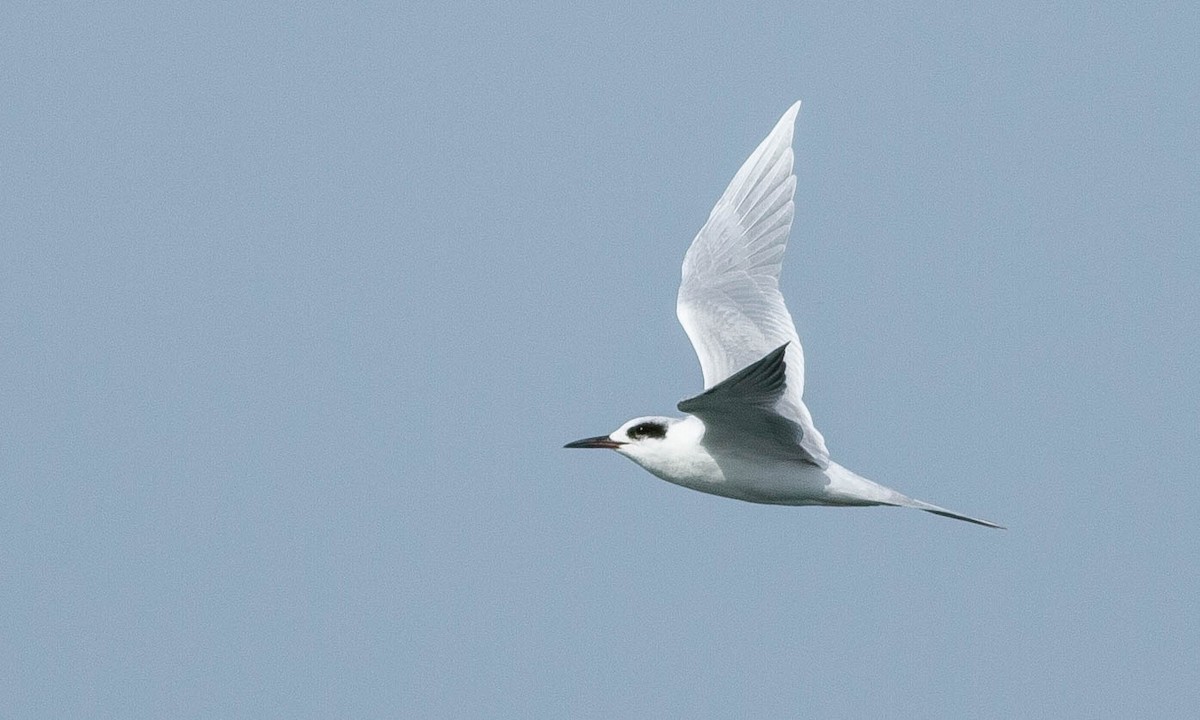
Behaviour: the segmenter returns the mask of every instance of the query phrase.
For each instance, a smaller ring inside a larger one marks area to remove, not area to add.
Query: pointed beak
[[[625,444],[614,440],[607,436],[599,436],[595,437],[583,439],[568,443],[563,448],[594,448],[615,449]]]

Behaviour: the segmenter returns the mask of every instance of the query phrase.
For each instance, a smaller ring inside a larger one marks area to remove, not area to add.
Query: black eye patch
[[[658,423],[647,422],[641,423],[629,429],[627,433],[631,439],[636,440],[647,438],[663,439],[666,434],[666,426]]]

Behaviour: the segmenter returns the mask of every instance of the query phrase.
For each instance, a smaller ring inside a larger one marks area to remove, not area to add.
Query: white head
[[[613,449],[658,476],[673,481],[682,473],[688,472],[697,459],[698,454],[709,457],[699,446],[704,431],[703,424],[696,417],[678,418],[647,416],[630,420],[608,435],[589,438],[569,443],[564,448],[600,448]]]

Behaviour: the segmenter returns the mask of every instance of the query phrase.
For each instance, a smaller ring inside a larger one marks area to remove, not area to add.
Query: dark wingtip
[[[676,405],[680,411],[693,414],[708,402],[731,393],[736,394],[744,388],[750,388],[751,394],[742,393],[738,398],[741,403],[756,404],[774,401],[786,386],[786,361],[784,356],[791,341],[787,341],[766,355],[723,380],[699,395],[681,401]]]

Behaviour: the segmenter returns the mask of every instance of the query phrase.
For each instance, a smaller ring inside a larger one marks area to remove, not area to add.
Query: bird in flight
[[[676,313],[698,356],[706,390],[677,404],[685,418],[650,416],[631,419],[610,434],[567,443],[566,448],[603,448],[615,450],[663,480],[691,489],[750,502],[782,505],[887,506],[908,507],[993,528],[1002,526],[912,498],[860,476],[831,460],[824,441],[803,401],[804,365],[802,346],[777,284],[794,212],[793,129],[800,102],[791,106],[735,175],[685,255]]]

